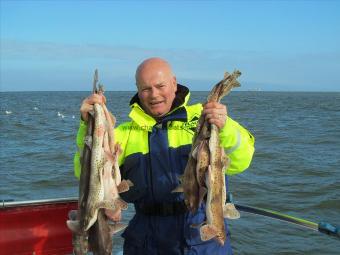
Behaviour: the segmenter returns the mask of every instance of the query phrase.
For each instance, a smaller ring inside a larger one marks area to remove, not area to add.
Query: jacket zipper
[[[148,172],[149,172],[149,182],[151,186],[150,188],[151,190],[151,199],[153,203],[155,200],[154,196],[153,183],[153,173],[151,157],[151,152],[150,139],[150,135],[153,133],[149,133],[148,141],[149,155],[148,154],[150,168]]]

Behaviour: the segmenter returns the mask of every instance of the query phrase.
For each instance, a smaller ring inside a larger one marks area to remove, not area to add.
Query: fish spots
[[[98,137],[103,137],[105,132],[105,128],[104,125],[98,125],[98,126],[95,131],[96,133],[95,135]]]
[[[110,113],[105,114],[102,106],[98,104],[94,104],[94,129],[92,139],[93,140],[91,154],[91,173],[89,183],[89,193],[86,206],[85,213],[88,220],[86,220],[84,229],[88,230],[97,220],[98,214],[98,209],[103,208],[110,210],[115,210],[118,208],[127,209],[127,203],[119,198],[117,186],[121,183],[120,170],[117,162],[119,153],[121,153],[119,146],[115,146],[114,140],[113,125],[108,125],[108,120],[105,118],[110,118],[112,124]],[[131,182],[123,182],[122,188],[125,192],[133,185]],[[114,166],[116,174],[112,174],[113,168]]]

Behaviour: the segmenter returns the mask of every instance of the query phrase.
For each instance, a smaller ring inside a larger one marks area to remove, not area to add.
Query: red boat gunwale
[[[72,238],[71,231],[67,228],[66,223],[69,211],[78,208],[78,198],[62,198],[58,199],[40,200],[16,202],[3,202],[0,206],[0,254],[15,254],[22,255],[31,254],[38,255],[42,254],[47,255],[72,254],[73,249],[72,244]]]

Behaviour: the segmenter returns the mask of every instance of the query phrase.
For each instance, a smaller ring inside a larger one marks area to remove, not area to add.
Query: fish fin
[[[113,164],[114,164],[115,160],[113,156],[110,152],[106,151],[104,151],[105,157],[104,157],[106,161],[106,162],[110,162],[111,166],[111,169]]]
[[[233,87],[240,87],[241,85],[236,79],[233,83]]]
[[[111,118],[113,127],[114,127],[116,123],[116,119],[114,115],[109,111],[108,112]]]
[[[222,246],[223,246],[225,242],[225,239],[222,237],[218,236],[214,239]]]
[[[123,200],[124,199],[118,198],[114,201],[115,208],[121,208],[122,210],[126,210],[128,207],[128,203]]]
[[[184,188],[183,185],[180,184],[180,185],[176,187],[176,188],[171,191],[171,193],[180,193],[184,192]]]
[[[124,230],[128,225],[123,223],[117,222],[116,222],[112,224],[109,224],[110,232],[111,235],[113,235],[119,232],[120,231]]]
[[[192,151],[191,155],[196,161],[197,159],[199,147],[199,145],[195,147]]]
[[[126,210],[128,207],[128,203],[121,199],[121,198],[117,198],[113,200],[104,200],[100,202],[99,201],[98,208],[103,208],[112,210],[116,211],[119,208],[123,210]]]
[[[116,209],[115,199],[114,201],[110,200],[102,200],[104,201],[100,201],[98,204],[98,208],[101,208],[114,210]]]
[[[105,209],[105,214],[109,220],[109,224],[111,222],[117,222],[121,221],[121,209],[119,208],[114,209],[116,210],[109,210]]]
[[[68,218],[71,220],[76,220],[78,215],[78,211],[76,210],[70,210],[68,214]]]
[[[122,193],[128,191],[133,184],[130,180],[122,180],[118,186],[117,185],[118,193]]]
[[[80,227],[80,222],[77,220],[67,220],[66,223],[67,227],[74,233],[80,233],[81,228]]]
[[[112,128],[110,125],[109,121],[106,119],[105,123],[104,121],[105,130],[110,130],[108,129]]]
[[[200,236],[202,241],[207,241],[213,238],[217,235],[217,230],[215,226],[210,224],[207,224],[200,227]]]
[[[181,185],[182,184],[184,183],[184,180],[185,178],[183,173],[182,175],[180,175],[177,177]]]
[[[202,221],[204,222],[196,224],[191,224],[190,227],[193,228],[200,228],[204,225],[206,225],[206,221]]]
[[[120,143],[116,143],[115,146],[114,153],[116,156],[117,159],[122,152],[121,144]]]
[[[224,153],[224,150],[222,150],[221,160],[222,162],[222,169],[226,170],[229,166],[231,161],[229,157]]]
[[[102,145],[103,147],[104,151],[109,151],[111,153],[109,142],[108,126],[107,121],[105,121],[104,124],[104,133],[103,137],[104,137]]]
[[[133,182],[131,180],[127,179],[126,182],[128,183],[129,187],[130,187],[134,186]]]
[[[236,209],[234,204],[232,203],[226,203],[223,207],[223,214],[224,218],[233,219],[238,219],[240,218],[240,214],[238,210]]]
[[[84,141],[86,145],[87,145],[89,149],[92,149],[92,136],[86,136],[85,139],[85,141]]]

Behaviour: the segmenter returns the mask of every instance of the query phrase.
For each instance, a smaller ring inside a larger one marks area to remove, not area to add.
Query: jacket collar
[[[176,95],[171,108],[170,112],[161,118],[160,119],[156,119],[146,113],[141,106],[139,98],[137,93],[133,96],[130,102],[131,111],[129,115],[130,118],[137,123],[138,126],[143,126],[152,127],[158,123],[166,124],[166,122],[174,120],[187,120],[187,116],[186,111],[184,106],[187,105],[190,95],[189,89],[183,85],[177,84],[177,88]]]

